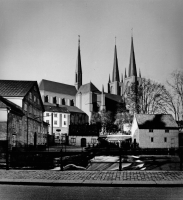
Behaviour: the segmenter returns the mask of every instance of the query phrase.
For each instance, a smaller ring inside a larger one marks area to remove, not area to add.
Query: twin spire
[[[133,41],[133,36],[131,36],[131,48],[130,57],[129,66],[128,77],[134,76],[137,77],[136,63],[135,58],[134,48]],[[113,69],[112,76],[112,82],[116,81],[120,82],[119,73],[118,62],[117,53],[116,40],[116,36],[115,38],[115,42],[114,57]],[[125,78],[127,78],[126,69],[125,67]],[[123,82],[123,78],[121,76],[121,82]]]

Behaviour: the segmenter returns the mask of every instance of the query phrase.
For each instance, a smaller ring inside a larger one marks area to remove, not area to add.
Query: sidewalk
[[[166,171],[63,171],[41,170],[0,170],[0,184],[7,184],[30,185],[39,185],[60,186],[58,185],[67,186],[112,186],[110,187],[117,186],[137,186],[135,187],[144,186],[148,186],[146,187],[153,186],[173,186],[178,187],[183,186],[183,171],[174,171],[170,172]]]

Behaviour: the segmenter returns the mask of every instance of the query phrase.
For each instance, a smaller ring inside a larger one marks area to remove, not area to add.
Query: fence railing
[[[122,170],[122,161],[125,156],[130,155],[164,155],[168,156],[175,155],[179,156],[180,171],[183,167],[183,146],[178,149],[138,149],[126,150],[119,148],[111,149],[105,148],[95,149],[97,148],[91,149],[86,150],[88,151],[80,152],[66,152],[62,149],[58,152],[36,151],[26,151],[20,152],[16,151],[2,152],[0,154],[0,168],[9,169],[9,168],[18,169],[52,169],[56,167],[60,167],[60,170],[64,170],[64,167],[69,164],[74,164],[80,166],[84,166],[86,167],[90,160],[96,156],[104,156],[109,155],[118,156],[119,160],[116,162],[109,162],[112,163],[116,163],[119,165],[118,170]],[[92,161],[93,165],[96,161]]]

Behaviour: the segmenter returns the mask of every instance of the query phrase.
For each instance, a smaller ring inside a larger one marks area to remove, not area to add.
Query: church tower
[[[140,77],[137,77],[137,74],[136,63],[134,50],[133,37],[131,37],[131,43],[130,58],[129,62],[128,75],[126,73],[126,68],[125,71],[124,88],[125,86],[124,93],[127,89],[128,91],[129,86],[133,83],[137,83],[136,84],[138,83],[138,79],[140,79]]]
[[[80,46],[80,37],[79,35],[78,42],[78,53],[76,66],[75,75],[75,86],[78,91],[79,89],[82,84],[82,68],[81,61]]]
[[[110,91],[107,92],[110,92],[111,94],[120,95],[121,95],[121,91],[122,83],[120,82],[119,71],[118,65],[117,50],[116,44],[115,42],[114,55],[114,61],[113,66],[112,77],[112,81],[108,83],[110,87]]]

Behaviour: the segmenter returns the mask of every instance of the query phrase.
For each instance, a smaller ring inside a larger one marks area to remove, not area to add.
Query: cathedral
[[[79,112],[83,112],[86,113],[90,121],[92,113],[102,111],[102,110],[114,112],[120,107],[126,109],[125,104],[125,94],[131,83],[137,83],[141,78],[140,69],[139,72],[139,76],[137,76],[137,73],[135,57],[133,41],[133,36],[131,39],[131,48],[129,66],[127,75],[126,71],[126,67],[124,75],[125,76],[121,75],[121,80],[120,77],[118,63],[117,50],[116,43],[114,50],[114,61],[112,71],[112,76],[109,75],[109,80],[107,84],[108,91],[104,93],[104,88],[101,83],[101,91],[90,81],[89,83],[83,84],[82,78],[82,67],[80,47],[80,36],[78,39],[78,49],[76,67],[74,80],[75,84],[74,85],[70,85],[51,81],[43,79],[40,84],[40,90],[42,98],[44,105],[56,105],[62,107],[66,107],[72,110],[73,108]]]
[[[76,68],[75,75],[75,86],[77,91],[76,96],[76,106],[82,110],[91,118],[92,111],[93,112],[97,112],[103,110],[114,112],[116,111],[119,106],[125,107],[125,94],[129,87],[132,83],[138,83],[141,78],[141,74],[139,69],[139,76],[137,76],[137,73],[135,57],[133,41],[133,36],[131,39],[131,48],[129,66],[128,71],[128,75],[126,72],[126,67],[124,77],[121,74],[121,81],[120,78],[118,65],[117,48],[115,43],[114,54],[114,60],[112,72],[112,79],[110,79],[110,75],[109,74],[109,79],[107,87],[109,92],[105,93],[102,85],[102,91],[99,91],[92,82],[86,84],[82,84],[82,66],[81,62],[80,43],[80,39],[79,37],[78,46],[78,51]]]

